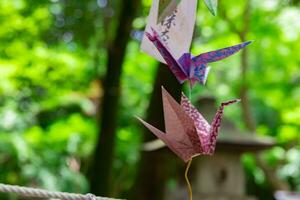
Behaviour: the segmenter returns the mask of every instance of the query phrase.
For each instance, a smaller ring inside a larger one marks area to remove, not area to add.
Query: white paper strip
[[[197,0],[181,0],[181,1],[172,15],[166,17],[162,22],[157,24],[158,13],[159,5],[159,0],[153,0],[153,1],[145,31],[152,33],[151,32],[151,27],[155,29],[159,34],[162,40],[171,52],[175,59],[178,59],[184,53],[189,52],[191,44],[195,23],[196,17],[197,4]],[[161,62],[165,63],[163,59],[154,45],[153,45],[144,34],[142,41],[141,50],[148,54]]]

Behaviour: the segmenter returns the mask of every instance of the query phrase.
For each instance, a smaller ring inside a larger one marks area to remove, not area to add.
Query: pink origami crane
[[[162,87],[162,94],[164,114],[166,134],[139,118],[138,119],[154,134],[160,139],[176,154],[185,162],[187,162],[195,156],[200,154],[211,155],[214,153],[216,142],[223,113],[224,107],[239,101],[238,99],[225,102],[222,103],[217,112],[213,120],[211,126],[204,118],[195,108],[184,94],[182,94],[181,105],[177,103],[167,91]]]
[[[167,48],[160,39],[157,32],[152,28],[153,35],[147,32],[145,33],[148,38],[156,47],[166,62],[169,68],[173,73],[181,84],[187,80],[191,81],[190,82],[190,87],[193,87],[196,81],[203,85],[205,84],[209,71],[209,67],[207,67],[207,64],[213,62],[221,60],[228,57],[237,52],[251,43],[252,41],[245,42],[237,45],[217,50],[201,54],[197,56],[193,56],[189,53],[185,53],[177,60],[175,59]]]

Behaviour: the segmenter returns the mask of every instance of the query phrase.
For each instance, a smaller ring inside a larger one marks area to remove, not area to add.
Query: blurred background
[[[166,148],[151,152],[141,151],[144,142],[155,138],[137,122],[134,116],[140,116],[156,126],[163,129],[160,86],[164,85],[177,100],[182,89],[167,68],[139,50],[140,42],[152,0],[15,0],[0,0],[0,182],[70,192],[83,193],[92,192],[99,195],[132,199],[162,199],[181,185],[185,166],[177,157]],[[201,99],[216,98],[215,106],[222,101],[233,98],[242,98],[242,102],[225,110],[225,116],[241,135],[246,132],[256,136],[271,136],[277,144],[273,147],[259,153],[243,154],[240,162],[245,174],[245,194],[264,200],[272,199],[276,190],[300,191],[300,16],[300,0],[247,0],[238,2],[234,0],[220,0],[217,17],[211,16],[203,1],[199,0],[196,26],[192,46],[192,53],[196,54],[236,44],[248,40],[256,40],[247,49],[225,60],[212,64],[212,69],[205,87],[198,85],[193,89],[193,103],[198,106]],[[21,199],[13,195],[1,194],[0,199]]]

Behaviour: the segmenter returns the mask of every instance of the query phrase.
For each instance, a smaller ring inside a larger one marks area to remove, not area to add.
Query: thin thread
[[[188,96],[191,103],[192,101],[192,87],[191,82],[188,87]]]
[[[192,189],[188,176],[188,172],[192,162],[193,158],[193,156],[188,162],[187,166],[186,167],[185,174],[185,178],[187,185],[189,193],[189,200],[192,200],[193,198]],[[192,100],[192,87],[191,82],[188,87],[189,97],[190,103]]]
[[[188,162],[185,172],[185,178],[187,185],[189,193],[189,200],[192,200],[193,198],[192,189],[188,176],[188,172],[192,162],[193,158],[191,158]]]
[[[96,197],[95,195],[91,194],[85,194],[87,195],[62,192],[56,192],[39,189],[34,188],[17,186],[4,184],[0,184],[0,192],[7,193],[14,193],[18,195],[23,197],[42,198],[57,198],[63,200],[116,200],[118,199],[103,197]]]

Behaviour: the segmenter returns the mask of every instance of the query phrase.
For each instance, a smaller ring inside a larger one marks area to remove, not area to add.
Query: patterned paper
[[[173,55],[174,50],[168,47],[159,36],[159,34],[152,28],[152,34],[146,32],[145,34],[157,49],[157,52],[159,52],[167,64],[170,69],[176,77],[181,84],[188,79],[192,88],[196,81],[203,85],[205,84],[209,71],[209,67],[206,65],[209,63],[218,61],[228,57],[242,49],[251,43],[251,41],[246,42],[233,46],[201,54],[195,57],[189,53],[183,53],[179,59],[176,59]]]
[[[239,101],[240,100],[233,100],[222,103],[217,112],[210,126],[203,116],[197,111],[186,97],[182,94],[181,104],[178,104],[166,90],[162,87],[162,94],[164,113],[165,125],[166,129],[166,133],[159,130],[141,119],[138,118],[151,132],[159,138],[177,155],[185,162],[189,161],[193,156],[202,154],[211,155],[215,152],[216,139],[218,135],[219,129],[221,123],[224,107],[230,105]]]
[[[172,51],[172,55],[177,59],[184,53],[189,51],[191,43],[195,25],[197,4],[197,0],[181,0],[174,11],[166,17],[159,23],[157,23],[159,12],[159,0],[153,0],[149,15],[147,21],[145,32],[151,32],[151,27],[160,32],[160,37],[163,41]],[[144,35],[141,46],[141,50],[146,53],[158,60],[165,63],[164,59],[162,57],[159,53],[154,45]],[[173,0],[169,0],[170,3]]]

